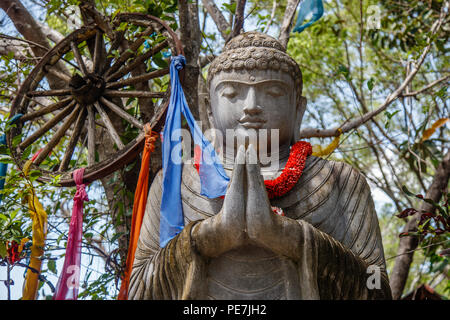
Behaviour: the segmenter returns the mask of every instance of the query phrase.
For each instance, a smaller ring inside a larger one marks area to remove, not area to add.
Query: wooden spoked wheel
[[[41,59],[22,84],[12,104],[10,118],[22,114],[15,126],[7,134],[8,144],[17,164],[22,168],[26,160],[40,150],[31,168],[40,171],[39,181],[48,182],[59,176],[59,185],[64,186],[75,186],[72,173],[76,168],[85,167],[84,182],[88,183],[112,173],[133,160],[144,147],[144,122],[150,122],[153,130],[160,131],[170,95],[169,65],[170,57],[183,54],[181,44],[174,32],[161,20],[152,16],[134,13],[124,13],[116,16],[111,24],[86,26],[72,33],[60,42]],[[102,147],[99,136],[106,135],[114,145],[112,153],[100,159],[98,149]]]

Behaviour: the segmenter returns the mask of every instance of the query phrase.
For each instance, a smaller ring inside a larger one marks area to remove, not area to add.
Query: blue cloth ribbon
[[[296,32],[300,33],[310,26],[315,22],[321,18],[324,12],[324,8],[323,5],[322,0],[304,0],[300,5],[300,7],[296,24],[292,32]],[[303,24],[304,21],[309,14],[312,13],[312,17],[310,21],[305,24]]]
[[[184,219],[181,196],[182,157],[181,120],[181,114],[183,114],[189,127],[194,140],[194,144],[201,148],[201,160],[199,172],[201,185],[201,194],[209,198],[216,198],[225,194],[230,179],[226,174],[218,158],[212,145],[204,136],[201,130],[198,126],[189,108],[179,79],[178,70],[182,69],[186,63],[185,58],[181,55],[172,58],[170,66],[171,88],[171,93],[163,134],[162,144],[163,176],[162,197],[160,211],[160,247],[165,247],[170,240],[183,230],[184,224]]]
[[[5,180],[8,166],[7,163],[0,163],[0,190],[3,190],[5,185]],[[9,124],[13,124],[23,116],[22,112],[17,114],[15,115],[10,119],[8,121]],[[0,137],[0,145],[6,145],[6,136],[5,134],[1,136]],[[1,204],[3,194],[0,194],[0,202]]]
[[[5,185],[5,179],[7,171],[7,163],[0,163],[0,190],[3,190]],[[6,135],[2,135],[0,138],[0,145],[6,145]],[[2,200],[2,196],[4,195],[0,193],[0,203]]]

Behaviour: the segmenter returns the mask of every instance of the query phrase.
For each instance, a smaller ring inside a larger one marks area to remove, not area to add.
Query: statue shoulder
[[[311,171],[310,178],[305,174],[305,179],[314,179],[326,178],[324,182],[327,183],[332,183],[336,188],[341,189],[348,186],[348,185],[359,184],[370,189],[368,182],[364,174],[350,164],[340,161],[328,160],[312,156],[310,156],[310,160],[307,164],[307,168]],[[303,181],[299,181],[300,184]]]
[[[370,190],[370,187],[364,174],[356,168],[351,165],[351,164],[344,162],[337,162],[342,164],[343,168],[342,172],[347,172],[349,173],[347,174],[343,174],[341,173],[339,176],[339,185],[343,186],[344,185],[348,184],[347,180],[350,179],[351,181],[349,182],[357,183],[362,185]],[[332,161],[335,162],[337,161]]]
[[[380,230],[370,187],[363,173],[349,164],[344,162],[327,160],[311,157],[308,169],[302,177],[303,181],[298,182],[297,200],[291,207],[290,215],[297,219],[303,219],[322,231],[330,235],[368,263],[378,265],[385,271],[385,262]]]
[[[292,190],[285,195],[272,201],[272,205],[288,210],[292,210],[296,212],[295,219],[301,218],[298,214],[304,211],[306,213],[317,208],[326,201],[336,191],[339,186],[340,176],[344,168],[344,163],[326,160],[313,156],[309,156],[306,161],[303,172],[297,183]]]

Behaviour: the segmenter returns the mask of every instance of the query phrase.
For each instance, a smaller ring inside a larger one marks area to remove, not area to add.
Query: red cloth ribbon
[[[55,300],[76,300],[78,295],[81,259],[81,247],[83,216],[83,205],[84,201],[89,201],[85,188],[85,184],[82,183],[83,181],[84,168],[74,170],[73,175],[77,190],[73,199],[74,201],[69,229],[69,231],[65,259],[63,269],[58,281],[55,294],[53,298]]]

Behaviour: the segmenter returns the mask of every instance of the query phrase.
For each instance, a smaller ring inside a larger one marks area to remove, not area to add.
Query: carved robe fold
[[[183,167],[182,197],[186,228],[164,248],[159,248],[159,210],[160,206],[162,173],[158,174],[151,186],[130,281],[129,299],[391,299],[379,226],[369,187],[364,177],[356,170],[344,163],[329,161],[311,156],[307,159],[304,171],[296,186],[284,196],[271,201],[272,205],[283,209],[285,216],[297,220],[302,227],[304,242],[297,244],[304,249],[302,258],[297,261],[276,254],[266,248],[249,245],[228,252],[216,258],[201,257],[196,251],[190,232],[194,224],[219,212],[223,204],[223,199],[209,199],[200,195],[200,181],[194,167],[187,165]],[[368,288],[367,283],[377,286],[377,282],[369,279],[378,273],[378,288]]]

